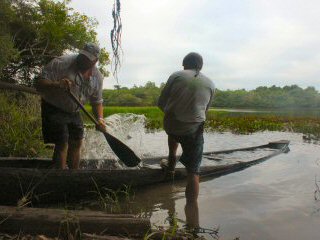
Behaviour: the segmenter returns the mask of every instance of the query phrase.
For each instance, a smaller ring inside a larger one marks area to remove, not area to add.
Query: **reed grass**
[[[41,130],[40,103],[39,97],[21,93],[6,93],[4,92],[0,94],[0,156],[6,157],[7,156],[25,156],[30,157],[42,155],[46,155],[48,151],[45,146],[41,138],[42,136]]]
[[[95,189],[93,192],[95,193],[97,197],[97,201],[101,210],[105,211],[109,213],[114,213],[118,214],[123,213],[129,213],[133,203],[135,196],[135,194],[132,189],[130,185],[123,185],[123,187],[119,189],[115,190],[103,187],[99,187],[95,180],[92,178],[93,184],[94,182]]]

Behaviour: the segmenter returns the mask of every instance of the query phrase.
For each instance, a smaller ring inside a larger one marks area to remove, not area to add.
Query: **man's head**
[[[200,71],[202,69],[203,63],[203,59],[201,55],[197,53],[193,52],[191,52],[184,57],[183,62],[184,69],[194,69]]]
[[[83,49],[79,51],[79,55],[78,55],[76,60],[77,68],[78,68],[80,72],[85,72],[92,68],[96,63],[98,60],[100,52],[100,47],[93,43],[86,43]]]

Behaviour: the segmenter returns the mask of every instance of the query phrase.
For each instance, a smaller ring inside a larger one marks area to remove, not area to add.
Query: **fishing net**
[[[120,0],[114,0],[113,8],[112,12],[113,22],[113,28],[110,33],[111,44],[113,55],[112,61],[111,62],[111,66],[113,75],[117,82],[118,84],[118,70],[120,69],[121,65],[121,56],[122,52],[121,43],[122,27],[122,23],[120,13],[121,7]]]

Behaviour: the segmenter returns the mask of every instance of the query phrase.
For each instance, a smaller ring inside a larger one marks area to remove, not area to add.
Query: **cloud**
[[[196,2],[189,0],[164,0],[160,1],[140,0],[127,0],[122,2],[122,13],[123,31],[122,44],[124,55],[121,69],[119,75],[119,84],[125,86],[142,85],[149,81],[153,81],[159,84],[167,79],[171,72],[181,69],[182,58],[190,51],[197,51],[202,54],[205,62],[203,72],[214,80],[218,88],[223,89],[229,88],[233,89],[242,88],[251,89],[261,85],[274,85],[298,84],[302,86],[312,85],[319,89],[317,81],[319,77],[320,49],[319,45],[320,39],[318,15],[320,1],[284,0],[200,0]],[[82,0],[72,1],[72,6],[77,10],[98,19],[100,23],[98,30],[100,43],[110,51],[109,33],[112,27],[112,21],[111,12],[113,1],[99,0],[92,2]],[[117,82],[111,77],[105,80],[105,87],[111,87]]]

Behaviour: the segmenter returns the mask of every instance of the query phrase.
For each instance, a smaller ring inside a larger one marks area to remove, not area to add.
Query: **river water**
[[[264,162],[241,171],[213,179],[207,179],[200,183],[200,194],[198,199],[199,213],[199,222],[201,227],[207,229],[219,228],[219,236],[223,239],[258,239],[262,240],[289,239],[320,239],[320,195],[317,189],[317,184],[320,184],[320,145],[315,142],[307,142],[303,140],[302,134],[282,132],[260,132],[249,135],[236,135],[229,133],[218,133],[208,132],[204,134],[205,140],[204,151],[212,151],[259,145],[283,139],[290,140],[290,152],[276,156]],[[151,217],[152,224],[159,225],[169,225],[168,217],[175,212],[179,226],[184,226],[186,219],[184,211],[185,201],[184,193],[185,182],[178,182],[171,184],[159,185],[146,188],[135,193],[135,208],[139,210],[135,213],[144,213]],[[128,130],[117,136],[123,139],[143,157],[167,155],[166,135],[163,131],[148,133],[140,131],[132,133]],[[94,156],[92,148],[90,152],[87,148],[86,153],[88,158]],[[106,157],[112,153],[98,153]],[[93,139],[98,140],[97,135]]]

